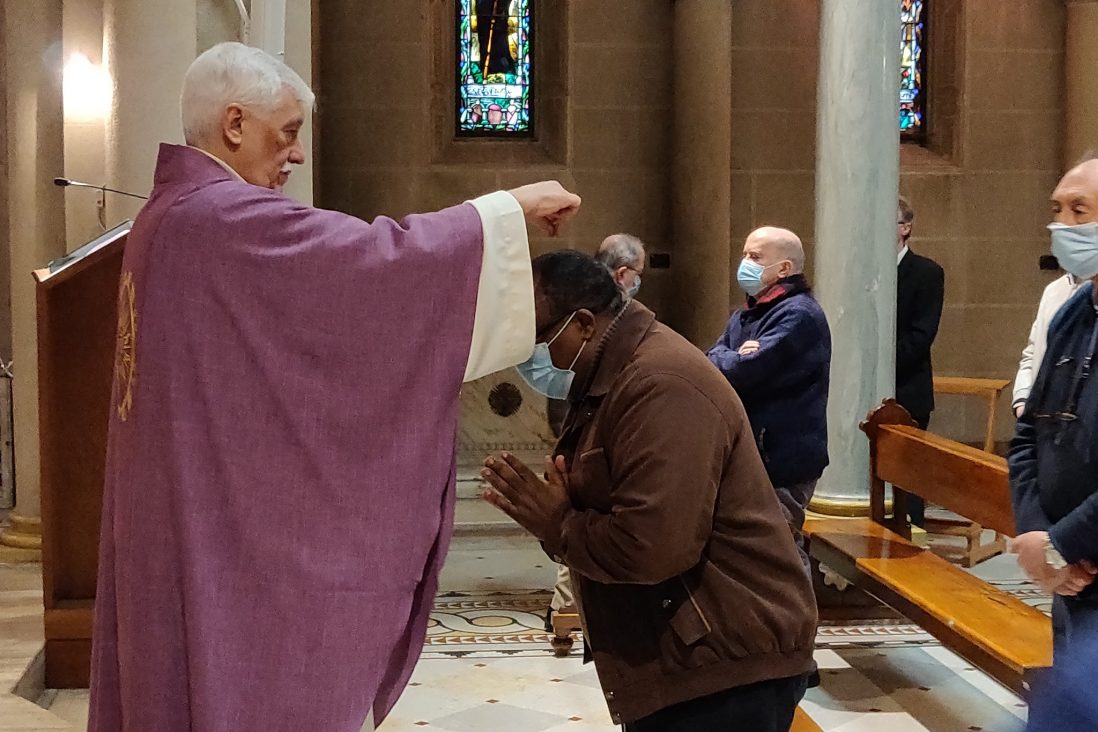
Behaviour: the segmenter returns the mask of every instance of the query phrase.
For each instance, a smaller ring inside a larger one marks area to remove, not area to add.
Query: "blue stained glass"
[[[532,0],[458,0],[457,129],[459,135],[531,136],[532,132],[531,106],[532,78]]]
[[[901,30],[900,53],[900,81],[899,118],[901,134],[905,137],[916,137],[925,129],[925,62],[924,53],[926,8],[927,0],[900,0]]]

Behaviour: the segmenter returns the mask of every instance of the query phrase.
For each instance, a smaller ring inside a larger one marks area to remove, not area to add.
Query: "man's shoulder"
[[[912,270],[927,273],[944,274],[944,269],[933,259],[925,255],[919,254],[910,250],[903,260],[910,263],[909,265]]]
[[[655,382],[669,382],[675,387],[683,387],[684,382],[706,390],[714,384],[727,386],[727,381],[713,366],[705,354],[681,335],[669,327],[657,322],[653,326],[634,353],[627,369],[629,377],[627,388],[643,389]]]
[[[1064,274],[1050,282],[1043,290],[1042,299],[1049,298],[1053,298],[1058,299],[1062,302],[1066,301],[1075,291],[1078,283],[1071,274]]]
[[[348,226],[353,230],[366,223],[351,216],[306,205],[280,192],[236,180],[224,180],[201,186],[182,194],[167,211],[164,218],[190,230],[197,228],[229,235],[263,236],[267,239],[285,237],[295,240],[313,235],[320,231],[341,231]]]
[[[826,325],[826,317],[822,307],[810,291],[801,291],[793,294],[776,303],[771,310],[773,321],[794,323],[803,322],[809,322]]]
[[[1050,323],[1049,328],[1049,338],[1050,342],[1065,331],[1069,331],[1086,318],[1094,311],[1093,290],[1095,284],[1087,282],[1077,289],[1057,312]]]

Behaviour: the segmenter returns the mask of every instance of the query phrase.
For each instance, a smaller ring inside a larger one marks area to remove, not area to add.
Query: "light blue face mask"
[[[639,291],[641,286],[641,277],[639,274],[635,276],[633,284],[627,289],[626,294],[629,299],[635,298]]]
[[[569,325],[576,314],[572,313],[564,324],[549,341],[537,343],[531,356],[526,362],[515,367],[522,378],[533,390],[551,399],[565,400],[568,396],[576,374],[572,369],[585,348],[587,341],[584,342],[568,369],[560,369],[553,364],[549,347]]]
[[[1098,221],[1073,226],[1057,223],[1048,224],[1051,237],[1051,250],[1062,268],[1079,279],[1086,280],[1098,276]]]
[[[741,288],[750,296],[754,296],[760,292],[763,288],[762,275],[765,269],[762,265],[748,259],[743,259],[741,262],[737,272],[737,280]]]

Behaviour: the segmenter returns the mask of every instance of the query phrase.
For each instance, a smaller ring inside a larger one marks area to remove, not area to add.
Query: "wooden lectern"
[[[123,251],[132,222],[126,222],[33,274],[37,283],[37,315],[43,587],[45,615],[45,682],[47,688],[83,688],[88,686],[107,435],[117,329],[117,300]]]

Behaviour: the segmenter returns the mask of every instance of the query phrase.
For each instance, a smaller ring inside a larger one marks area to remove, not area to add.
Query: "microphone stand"
[[[142,200],[148,200],[148,196],[136,194],[102,185],[96,185],[61,177],[54,178],[54,184],[60,187],[77,187],[94,189],[99,191],[99,195],[97,203],[97,217],[103,231],[107,231],[106,218],[106,194],[107,192],[130,197]]]

